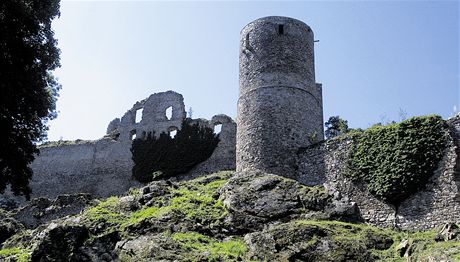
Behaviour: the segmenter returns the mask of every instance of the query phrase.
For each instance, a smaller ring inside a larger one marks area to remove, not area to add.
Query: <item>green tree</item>
[[[327,139],[329,139],[337,136],[341,134],[344,134],[350,131],[348,127],[348,121],[340,118],[339,116],[331,116],[325,124],[326,129],[325,131],[325,135]]]
[[[29,181],[32,175],[32,171],[28,166],[34,159],[34,154],[39,153],[36,143],[46,139],[47,121],[57,116],[55,104],[60,86],[50,71],[60,66],[59,59],[60,52],[51,27],[52,20],[59,15],[59,0],[1,0],[0,5],[0,141],[0,193],[3,193],[9,184],[13,193],[30,197]]]
[[[149,133],[146,139],[137,139],[133,140],[131,151],[134,164],[132,171],[134,178],[141,182],[149,182],[156,178],[160,177],[165,178],[185,173],[191,170],[195,165],[206,160],[211,156],[219,141],[219,135],[213,134],[213,129],[195,124],[190,124],[190,120],[184,120],[181,126],[174,138],[165,133],[161,133],[157,138],[153,133]]]

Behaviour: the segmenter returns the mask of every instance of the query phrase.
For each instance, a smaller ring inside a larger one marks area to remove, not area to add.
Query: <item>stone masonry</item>
[[[365,185],[354,183],[343,175],[346,165],[348,155],[352,147],[353,141],[349,138],[340,137],[313,145],[300,151],[298,155],[299,172],[298,176],[301,183],[312,185],[324,185],[330,194],[338,198],[344,198],[356,203],[364,220],[371,224],[386,227],[396,226],[403,229],[428,229],[448,223],[460,223],[460,157],[460,113],[458,115],[447,120],[450,129],[448,143],[444,156],[435,172],[424,189],[412,195],[400,205],[398,209],[376,198],[367,191]]]
[[[237,171],[250,170],[258,170],[279,175],[295,178],[295,154],[300,147],[304,147],[323,138],[322,92],[321,85],[315,83],[314,56],[314,37],[311,28],[303,22],[288,17],[266,17],[253,21],[244,27],[240,35],[240,96],[238,101],[236,161]]]
[[[95,197],[105,197],[122,194],[132,187],[140,184],[131,178],[133,163],[130,150],[133,137],[141,138],[151,133],[157,135],[163,132],[167,133],[180,129],[182,121],[186,118],[183,96],[173,91],[159,93],[153,94],[146,99],[138,102],[119,119],[118,117],[109,123],[107,130],[107,135],[101,139],[93,141],[54,142],[40,146],[40,154],[31,165],[34,172],[30,185],[32,189],[32,197],[43,197],[54,198],[61,194],[88,193]],[[216,115],[210,121],[203,119],[195,119],[194,122],[213,128],[218,125],[222,125],[219,137],[220,141],[216,149],[208,160],[197,165],[191,172],[180,177],[184,179],[201,174],[211,173],[225,169],[235,169],[235,147],[236,123],[229,117],[225,115]],[[166,113],[167,108],[173,109],[169,120]],[[142,109],[142,116],[140,121],[136,122],[136,114],[140,114]]]

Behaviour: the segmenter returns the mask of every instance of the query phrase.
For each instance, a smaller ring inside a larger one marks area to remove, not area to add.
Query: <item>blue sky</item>
[[[400,108],[410,116],[436,113],[446,118],[452,115],[454,106],[459,107],[459,1],[312,1],[296,2],[278,1],[228,2],[88,1],[62,1],[61,6],[61,17],[52,23],[61,51],[61,68],[55,71],[63,87],[57,106],[60,113],[57,119],[50,122],[49,140],[68,139],[96,139],[104,136],[107,125],[113,118],[122,116],[136,101],[141,100],[156,92],[172,90],[183,94],[187,109],[192,106],[194,118],[201,117],[210,119],[213,115],[223,113],[235,118],[238,95],[238,76],[239,34],[244,25],[257,18],[273,15],[289,16],[306,22],[313,30],[318,41],[315,45],[316,81],[323,84],[324,119],[336,114],[348,120],[351,127],[367,128],[376,122],[398,120]]]

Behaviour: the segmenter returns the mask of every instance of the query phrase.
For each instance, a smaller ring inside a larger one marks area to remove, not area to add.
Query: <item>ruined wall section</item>
[[[86,141],[53,142],[40,147],[40,154],[31,165],[34,174],[30,184],[32,191],[32,198],[39,197],[55,198],[59,195],[77,193],[89,193],[95,197],[104,197],[123,194],[131,187],[139,185],[138,181],[132,180],[132,168],[134,164],[130,150],[134,135],[138,138],[144,137],[150,132],[154,132],[156,136],[163,132],[167,133],[174,130],[179,130],[182,122],[186,118],[184,100],[181,94],[171,91],[151,95],[147,99],[137,102],[121,118],[116,118],[109,123],[106,136],[100,140]],[[202,175],[222,170],[235,169],[235,148],[236,124],[231,118],[225,115],[216,115],[210,121],[203,119],[192,120],[208,127],[213,128],[218,125],[222,125],[219,137],[220,142],[210,158],[198,165],[188,174],[180,176],[184,178]],[[136,114],[137,110],[142,110],[142,119],[136,123]],[[172,110],[170,119],[167,118],[166,111],[170,106]]]
[[[171,91],[153,94],[146,99],[135,103],[132,108],[125,113],[121,119],[117,118],[110,122],[107,129],[107,134],[122,142],[130,142],[134,137],[139,138],[145,138],[149,133],[153,133],[158,137],[160,133],[164,132],[167,133],[174,130],[179,130],[182,122],[186,116],[183,96],[181,94]],[[136,113],[142,114],[141,120],[136,123]],[[172,108],[171,116],[168,120],[167,113],[167,108]]]
[[[444,156],[434,174],[430,179],[424,190],[414,194],[401,204],[397,213],[395,207],[377,199],[368,192],[365,185],[354,183],[342,174],[346,167],[346,162],[353,143],[350,138],[340,137],[324,142],[313,145],[301,151],[298,156],[300,182],[311,185],[324,185],[331,194],[338,198],[344,198],[357,203],[362,216],[366,222],[377,226],[390,227],[396,225],[403,229],[427,229],[442,225],[449,222],[460,223],[460,179],[459,164],[460,146],[459,142],[460,134],[460,114],[447,121],[450,127],[448,143]]]
[[[212,117],[210,121],[202,119],[196,120],[201,125],[214,129],[217,134],[216,127],[220,125],[221,129],[219,134],[219,142],[212,155],[205,161],[199,164],[186,174],[178,176],[176,180],[185,180],[192,179],[196,177],[224,170],[235,170],[236,160],[235,161],[236,139],[236,124],[231,117],[223,114],[219,114]]]

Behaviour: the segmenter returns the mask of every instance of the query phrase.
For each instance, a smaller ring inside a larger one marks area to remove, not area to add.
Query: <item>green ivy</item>
[[[385,126],[375,126],[354,135],[356,142],[348,160],[345,175],[356,181],[365,182],[370,193],[387,202],[397,206],[409,196],[423,188],[441,160],[446,144],[446,123],[440,116],[434,115],[416,117],[405,120],[398,124],[393,124]]]
[[[218,135],[213,133],[213,129],[195,124],[190,124],[188,120],[184,120],[175,137],[171,138],[167,133],[161,133],[158,138],[153,134],[149,133],[146,139],[134,139],[131,150],[132,154],[132,158],[135,164],[133,168],[133,177],[140,182],[149,182],[156,178],[165,178],[188,172],[197,164],[206,160],[211,156],[219,141]]]

